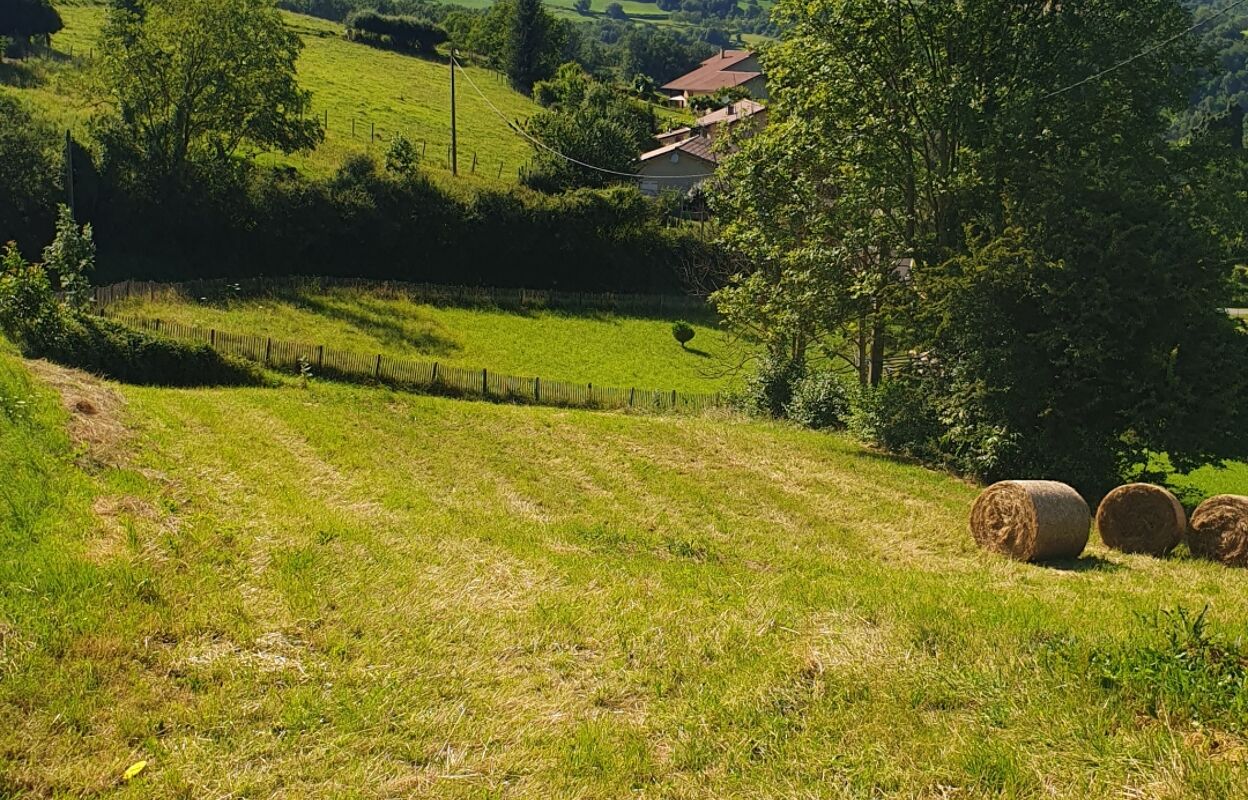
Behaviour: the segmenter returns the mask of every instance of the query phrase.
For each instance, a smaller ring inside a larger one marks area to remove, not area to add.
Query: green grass
[[[1085,560],[1058,568],[1014,564],[976,550],[964,528],[973,486],[868,452],[844,438],[726,417],[666,418],[481,404],[330,384],[196,391],[107,386],[61,375],[69,405],[94,397],[97,414],[72,416],[94,445],[74,444],[62,432],[67,416],[8,353],[0,354],[0,389],[36,401],[30,423],[0,417],[5,489],[31,512],[0,518],[0,796],[218,797],[223,796],[447,797],[1234,798],[1246,796],[1244,686],[1207,678],[1242,673],[1232,662],[1209,665],[1210,647],[1171,642],[1145,615],[1173,605],[1203,609],[1220,654],[1248,632],[1243,574],[1181,558],[1160,560],[1110,553],[1094,542]],[[121,773],[139,759],[149,767],[129,784]],[[1196,703],[1180,689],[1217,685]]]
[[[117,307],[116,311],[233,332],[257,334],[362,353],[411,358],[462,367],[483,367],[504,374],[609,386],[678,390],[684,392],[717,392],[734,386],[742,352],[710,318],[692,320],[696,337],[683,350],[671,334],[672,316],[635,317],[601,313],[522,312],[494,309],[437,307],[353,289],[337,289],[323,293],[293,292],[276,299],[233,301],[223,304],[192,303],[173,300],[132,302]]]
[[[412,57],[345,40],[341,25],[314,18],[286,13],[287,23],[301,35],[306,45],[298,64],[300,84],[313,94],[310,114],[329,114],[325,141],[314,153],[289,156],[257,154],[261,164],[288,164],[315,175],[330,174],[351,153],[370,152],[382,158],[393,136],[401,133],[425,151],[422,166],[436,174],[449,173],[450,115],[449,68],[443,61]],[[515,182],[519,168],[531,158],[531,146],[509,129],[507,120],[522,120],[539,108],[531,99],[512,90],[495,72],[470,66],[465,73],[506,118],[502,120],[461,76],[457,96],[458,142],[461,174],[472,175],[473,154],[478,158],[477,183],[496,182],[500,176],[504,182]],[[37,59],[19,68],[22,74],[7,81],[20,87],[0,85],[0,91],[15,92],[34,103],[59,126],[85,133],[87,120],[100,108],[89,89],[86,71],[104,20],[105,9],[99,5],[60,6],[66,29],[54,37],[54,48],[61,54],[73,52],[74,60]]]

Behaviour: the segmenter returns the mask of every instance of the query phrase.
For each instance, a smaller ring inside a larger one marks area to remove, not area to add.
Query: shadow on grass
[[[1085,572],[1116,572],[1126,569],[1123,565],[1095,555],[1086,555],[1075,559],[1062,559],[1036,563],[1035,566],[1055,571],[1080,573]]]
[[[13,62],[0,61],[0,85],[8,86],[21,89],[26,89],[38,87],[42,82],[38,74],[26,64]]]
[[[357,300],[360,310],[349,309],[324,296],[309,294],[300,295],[296,301],[301,306],[318,314],[347,324],[374,337],[390,346],[404,345],[417,349],[420,353],[431,356],[447,356],[459,350],[460,346],[452,340],[431,331],[410,331],[401,324],[396,314],[380,299],[362,297]]]
[[[711,353],[692,347],[684,347],[684,351],[692,355],[702,358],[711,358]]]

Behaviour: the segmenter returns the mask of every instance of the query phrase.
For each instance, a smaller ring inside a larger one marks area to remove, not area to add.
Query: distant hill
[[[347,41],[339,24],[315,18],[284,12],[290,26],[301,34],[306,46],[299,60],[299,79],[314,97],[308,113],[328,118],[326,142],[314,152],[287,157],[258,154],[262,163],[285,163],[313,174],[329,174],[352,152],[371,152],[383,156],[393,135],[404,134],[424,152],[423,167],[435,171],[448,169],[447,152],[450,141],[449,67],[444,61],[419,58]],[[105,16],[104,6],[60,6],[66,29],[52,39],[55,50],[71,59],[45,59],[10,69],[14,74],[10,80],[0,76],[0,91],[17,93],[39,106],[58,125],[82,131],[95,108],[85,90],[84,71],[88,68]],[[457,99],[458,135],[461,173],[471,172],[474,153],[478,159],[477,174],[492,180],[516,181],[518,169],[528,161],[532,150],[476,92],[461,73]],[[501,76],[481,68],[469,67],[466,74],[507,120],[522,120],[539,108],[531,99],[511,89]]]

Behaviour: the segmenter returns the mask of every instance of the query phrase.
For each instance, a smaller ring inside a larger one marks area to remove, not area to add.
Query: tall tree
[[[526,93],[531,90],[534,84],[545,76],[542,69],[543,51],[547,47],[546,34],[548,26],[541,0],[514,0],[514,16],[511,21],[507,73],[513,85]]]
[[[102,135],[114,153],[127,151],[143,161],[148,172],[160,178],[178,177],[191,163],[226,162],[246,146],[290,152],[315,146],[324,136],[318,120],[303,113],[311,96],[297,85],[295,64],[302,44],[297,34],[287,29],[269,0],[147,0],[136,13],[126,2],[113,7],[103,34],[103,73],[118,110],[110,125],[102,126]]]
[[[878,382],[890,343],[941,354],[950,373],[961,370],[967,381],[1026,410],[1020,416],[1006,413],[1009,402],[982,405],[976,435],[1014,442],[1032,465],[1063,462],[1063,473],[1105,476],[1107,463],[1123,470],[1144,451],[1117,447],[1122,440],[1161,445],[1159,409],[1200,426],[1195,402],[1175,406],[1182,393],[1166,393],[1164,354],[1183,352],[1169,374],[1190,373],[1196,351],[1225,353],[1227,327],[1217,315],[1211,288],[1224,282],[1227,232],[1238,225],[1230,204],[1212,210],[1195,187],[1205,180],[1208,152],[1177,152],[1165,137],[1170,117],[1185,107],[1199,61],[1197,39],[1181,36],[1191,19],[1178,0],[1102,0],[1057,4],[1044,0],[966,0],[960,3],[856,0],[782,0],[773,11],[790,35],[765,55],[771,100],[771,125],[726,162],[716,202],[726,221],[725,240],[751,264],[718,298],[731,323],[797,359],[813,341],[857,341],[870,366],[862,373]],[[995,317],[995,343],[1026,343],[994,351],[1020,370],[984,373],[984,339],[933,333],[958,327],[918,324],[919,311],[949,323],[957,293],[936,291],[942,276],[963,274],[970,251],[981,254],[1027,252],[1012,289],[1046,314]],[[1141,253],[1150,254],[1140,273],[1158,278],[1132,287],[1126,266]],[[1128,382],[1107,379],[1134,356],[1147,359]],[[980,247],[1023,225],[1022,239],[985,251]],[[952,399],[942,406],[950,431],[966,403]],[[1168,297],[1184,313],[1158,319],[1157,297]],[[1078,440],[1101,465],[1076,467]],[[1150,347],[1135,351],[1128,338],[1148,326]],[[1186,246],[1156,248],[1149,227]],[[1076,435],[1055,439],[1055,419],[1066,420]],[[1065,326],[1062,337],[1037,338],[1034,321],[1048,333]],[[1079,364],[1066,381],[1059,366],[1069,359]],[[1149,396],[1175,401],[1149,406]],[[1025,265],[1062,265],[1056,272]],[[1129,68],[1105,70],[1131,58]]]
[[[23,54],[29,51],[33,39],[42,39],[45,44],[49,43],[51,35],[63,30],[62,18],[48,0],[0,0],[0,38],[9,39],[18,53]]]

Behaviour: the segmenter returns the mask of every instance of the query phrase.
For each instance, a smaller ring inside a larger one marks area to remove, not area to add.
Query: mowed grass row
[[[844,438],[725,417],[659,418],[462,402],[314,382],[307,388],[172,390],[101,385],[45,366],[39,372],[63,386],[71,420],[8,353],[0,355],[0,391],[30,401],[28,421],[1,420],[6,501],[25,513],[0,516],[0,654],[0,794],[119,796],[558,797],[1235,798],[1248,792],[1242,705],[1191,719],[1167,682],[1157,703],[1128,680],[1162,636],[1138,616],[1176,605],[1202,609],[1218,634],[1247,635],[1248,601],[1240,573],[1189,560],[1120,556],[1093,543],[1089,559],[1057,569],[1010,563],[975,550],[965,529],[974,486],[866,451]],[[149,766],[128,784],[121,772],[140,759]]]
[[[312,93],[311,115],[329,115],[325,142],[312,153],[285,156],[268,153],[253,154],[263,164],[287,164],[317,176],[331,174],[347,155],[368,152],[382,158],[394,136],[402,134],[424,151],[422,166],[437,173],[449,171],[450,117],[449,65],[443,61],[417,58],[345,40],[342,26],[324,20],[283,12],[289,26],[301,35],[305,46],[298,63],[300,84]],[[505,117],[501,119],[461,76],[457,97],[458,142],[461,172],[469,176],[474,152],[478,158],[477,179],[487,183],[501,178],[505,182],[515,182],[519,168],[529,160],[532,148],[508,127],[508,121],[523,120],[539,108],[531,99],[511,89],[496,73],[477,67],[466,67],[467,74]],[[66,28],[54,37],[54,49],[63,54],[73,53],[74,60],[50,61],[12,68],[15,74],[8,89],[34,102],[60,126],[84,133],[88,120],[99,108],[88,87],[89,78],[82,68],[90,65],[90,55],[97,47],[107,8],[99,5],[59,5]]]
[[[740,387],[742,363],[748,351],[717,326],[712,316],[690,319],[696,337],[683,350],[670,331],[675,318],[622,316],[604,312],[514,311],[501,309],[440,307],[358,289],[333,289],[322,292],[292,291],[271,299],[238,300],[215,304],[175,301],[129,301],[112,308],[116,312],[239,333],[254,334],[348,351],[438,362],[448,366],[484,368],[502,374],[608,386],[712,393]]]

